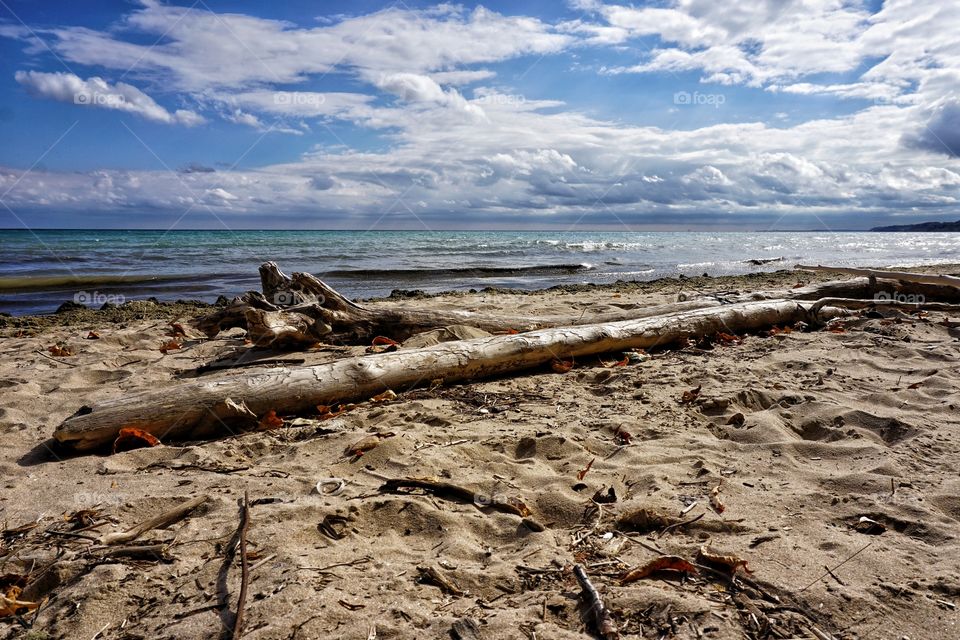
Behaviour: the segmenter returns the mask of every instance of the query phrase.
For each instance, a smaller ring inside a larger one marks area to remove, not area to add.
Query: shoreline
[[[829,281],[842,278],[837,274],[805,272],[791,269],[782,269],[774,271],[760,271],[746,274],[711,276],[706,275],[690,277],[679,275],[646,280],[619,281],[608,283],[561,284],[535,289],[525,289],[502,287],[486,287],[478,289],[427,292],[416,289],[394,289],[389,296],[354,298],[358,303],[389,304],[406,301],[467,298],[493,294],[509,296],[542,296],[558,293],[570,294],[596,292],[625,293],[629,292],[643,294],[705,290],[727,287],[734,289],[755,287],[759,285],[772,288]],[[216,302],[210,303],[197,300],[180,300],[170,301],[153,298],[127,300],[122,304],[107,303],[100,308],[93,308],[66,301],[57,310],[47,314],[12,315],[0,312],[0,337],[9,329],[40,330],[47,328],[98,323],[118,323],[149,319],[181,319],[202,314],[228,303],[230,298],[221,295]],[[894,267],[873,267],[878,270],[907,270],[920,273],[960,273],[960,264],[947,264]]]

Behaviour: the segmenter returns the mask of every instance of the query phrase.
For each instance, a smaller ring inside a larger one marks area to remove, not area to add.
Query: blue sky
[[[956,219],[960,169],[960,45],[954,35],[960,6],[932,1],[867,2],[827,0],[720,3],[703,0],[668,0],[628,5],[594,0],[444,4],[421,2],[48,2],[0,0],[0,227],[264,228],[470,228],[655,229],[659,228],[846,229],[932,219]]]

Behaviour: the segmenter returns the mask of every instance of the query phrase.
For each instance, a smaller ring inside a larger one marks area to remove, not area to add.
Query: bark
[[[54,438],[79,450],[88,450],[107,445],[115,439],[121,427],[137,427],[163,439],[192,437],[197,427],[205,428],[211,416],[222,412],[228,398],[232,407],[240,407],[259,417],[274,409],[279,414],[296,414],[312,410],[317,406],[367,399],[388,389],[403,390],[440,378],[446,383],[484,378],[541,366],[553,360],[615,352],[636,348],[648,349],[723,332],[745,332],[809,319],[807,306],[788,299],[741,303],[618,322],[543,329],[521,334],[494,336],[347,359],[310,367],[273,369],[257,373],[231,374],[214,381],[192,381],[170,388],[127,395],[79,410],[55,430]],[[822,318],[845,314],[843,310],[826,307],[819,310]]]

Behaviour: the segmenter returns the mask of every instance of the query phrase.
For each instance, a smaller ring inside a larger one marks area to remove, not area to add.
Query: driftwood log
[[[450,382],[479,379],[541,366],[553,360],[622,351],[637,348],[647,349],[724,332],[747,332],[809,319],[809,305],[786,299],[732,304],[625,321],[544,329],[518,334],[487,337],[346,359],[309,367],[273,369],[256,373],[233,374],[214,381],[185,382],[170,388],[130,394],[89,407],[83,407],[55,430],[54,438],[79,450],[95,449],[114,441],[121,427],[137,427],[161,438],[201,437],[197,429],[206,430],[234,415],[248,423],[272,410],[280,414],[294,414],[308,411],[321,404],[327,405],[365,399],[389,389],[402,390],[437,379]],[[818,311],[821,319],[847,314],[842,310],[826,306]]]
[[[259,267],[263,292],[249,292],[236,299],[227,307],[197,320],[193,325],[209,337],[213,337],[223,330],[234,327],[246,328],[250,341],[262,347],[307,345],[319,342],[347,344],[368,344],[375,336],[385,336],[400,342],[420,332],[456,325],[467,325],[493,333],[534,330],[551,327],[601,323],[655,316],[681,311],[720,306],[721,302],[709,297],[640,309],[629,309],[606,314],[527,317],[504,314],[494,315],[455,310],[427,309],[405,306],[374,308],[360,305],[350,300],[313,275],[295,272],[289,278],[271,261]]]
[[[674,303],[595,314],[582,313],[557,316],[525,316],[502,314],[487,314],[458,310],[429,309],[406,306],[386,307],[370,307],[353,302],[313,275],[296,272],[287,277],[273,261],[260,266],[262,292],[251,291],[237,298],[227,307],[197,320],[194,325],[209,337],[213,337],[223,330],[235,327],[245,328],[251,341],[258,347],[289,347],[306,346],[320,342],[338,344],[367,344],[378,335],[401,341],[422,332],[454,325],[467,325],[493,333],[536,330],[545,328],[614,322],[720,306],[724,302],[740,302],[752,299],[787,299],[816,300],[824,297],[869,299],[879,293],[909,293],[948,302],[960,302],[960,291],[955,284],[960,278],[834,267],[796,267],[803,270],[830,271],[868,276],[851,280],[821,283],[787,292],[775,291],[741,295],[707,295]],[[894,280],[880,286],[874,276]]]
[[[818,272],[829,272],[880,279],[898,280],[904,282],[945,286],[960,288],[960,277],[948,275],[929,274],[845,267],[816,265],[798,265],[794,267],[799,270]]]

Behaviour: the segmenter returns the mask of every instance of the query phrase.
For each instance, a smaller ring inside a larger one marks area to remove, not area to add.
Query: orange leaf
[[[347,411],[352,405],[348,407],[342,404],[332,406],[326,405],[317,405],[317,410],[321,419],[326,420],[336,417]]]
[[[259,421],[259,428],[265,430],[269,430],[282,427],[284,423],[283,419],[279,418],[274,410],[270,409]]]
[[[587,465],[584,469],[578,471],[577,475],[578,481],[582,481],[585,476],[591,468],[596,458],[593,458]]]
[[[617,428],[614,433],[615,438],[622,444],[629,444],[632,439],[632,435],[628,432],[620,428]]]
[[[366,452],[376,448],[379,444],[381,438],[377,435],[371,435],[363,438],[347,447],[344,453],[349,456],[361,456]]]
[[[694,389],[686,391],[684,391],[681,397],[680,402],[682,404],[690,403],[697,399],[700,394],[702,387],[702,385]]]
[[[374,346],[382,345],[393,346],[399,346],[399,343],[387,337],[382,336],[378,336],[373,339],[372,344]]]
[[[728,571],[732,574],[742,567],[746,573],[753,573],[747,565],[747,561],[733,555],[727,555],[719,554],[712,550],[706,545],[701,545],[698,556],[702,563],[721,567]]]
[[[654,559],[639,567],[626,572],[620,579],[622,585],[645,578],[659,571],[667,571],[678,572],[682,574],[697,575],[698,571],[694,565],[688,561],[678,556],[665,555]]]
[[[90,331],[86,337],[89,340],[100,339],[100,334],[95,331]]]
[[[138,428],[132,427],[124,427],[120,429],[119,434],[113,445],[113,453],[148,447],[153,447],[160,444],[160,440],[150,433]]]
[[[572,359],[564,361],[565,360],[554,359],[551,363],[552,370],[557,373],[562,374],[568,373],[572,369],[574,365],[574,360]]]
[[[397,394],[393,391],[389,389],[381,393],[376,395],[371,398],[371,402],[382,402],[397,399]]]
[[[75,351],[63,342],[59,342],[52,346],[48,347],[48,351],[55,357],[69,357],[75,355]]]
[[[711,490],[709,499],[712,509],[718,514],[722,514],[726,508],[719,496],[721,485],[719,484]]]
[[[162,345],[159,349],[161,353],[165,354],[172,350],[178,350],[182,348],[182,344],[178,341],[174,339],[169,341]]]
[[[41,604],[37,603],[18,600],[20,589],[19,587],[14,587],[5,595],[0,595],[0,618],[17,615],[21,615],[29,611],[37,609]]]

